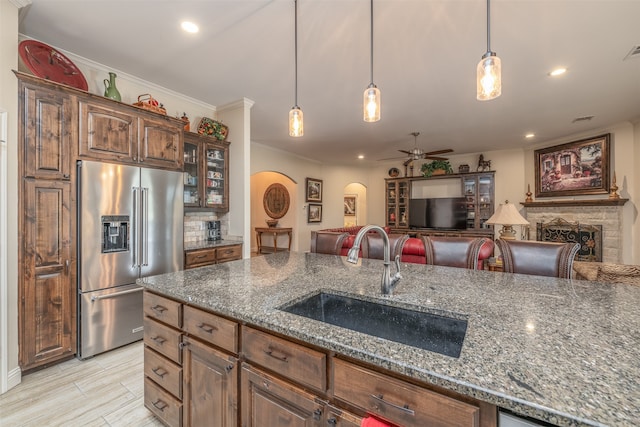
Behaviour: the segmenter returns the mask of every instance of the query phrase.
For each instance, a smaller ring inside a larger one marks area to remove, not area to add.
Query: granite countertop
[[[184,243],[184,251],[196,250],[229,246],[233,245],[242,244],[243,240],[239,238],[232,238],[227,238],[215,241],[203,240],[192,241]]]
[[[381,261],[364,259],[356,265],[348,264],[345,257],[307,253],[283,252],[228,263],[140,279],[139,283],[152,290],[254,325],[262,327],[410,377],[462,393],[513,411],[561,426],[635,425],[640,418],[640,388],[637,381],[640,371],[640,287],[617,284],[608,285],[593,282],[402,263],[402,278],[391,297],[380,294]],[[387,304],[419,306],[423,310],[467,318],[468,327],[460,357],[455,358],[389,341],[284,312],[277,308],[321,291],[350,294],[366,300],[382,300]]]

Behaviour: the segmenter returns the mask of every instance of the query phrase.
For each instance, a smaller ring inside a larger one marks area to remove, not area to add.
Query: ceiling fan
[[[421,132],[413,132],[410,134],[414,136],[414,148],[411,150],[397,150],[408,155],[409,156],[402,165],[406,166],[416,160],[422,159],[437,160],[449,160],[446,158],[437,156],[436,155],[450,153],[454,151],[451,149],[446,149],[428,152],[426,152],[422,149],[417,146],[417,137]],[[390,159],[381,159],[384,160],[392,160]]]

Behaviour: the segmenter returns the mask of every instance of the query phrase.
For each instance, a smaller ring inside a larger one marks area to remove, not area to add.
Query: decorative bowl
[[[270,227],[275,227],[277,225],[278,221],[278,219],[267,219],[266,222],[269,228]]]

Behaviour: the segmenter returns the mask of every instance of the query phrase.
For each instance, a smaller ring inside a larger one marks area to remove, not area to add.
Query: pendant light
[[[501,60],[490,48],[490,0],[487,0],[487,51],[483,56],[477,67],[477,100],[490,100],[501,96]]]
[[[371,48],[370,57],[371,82],[364,92],[363,108],[364,114],[364,122],[376,122],[380,120],[380,108],[381,106],[380,91],[373,82],[373,0],[370,0],[371,28],[370,44]]]
[[[297,70],[298,66],[298,59],[297,55],[298,51],[297,34],[297,0],[294,0],[294,10],[295,16],[294,20],[295,24],[295,33],[294,37],[295,43],[295,85],[294,89],[295,103],[289,113],[289,135],[293,137],[300,137],[304,135],[303,113],[297,103],[298,81],[298,74]]]

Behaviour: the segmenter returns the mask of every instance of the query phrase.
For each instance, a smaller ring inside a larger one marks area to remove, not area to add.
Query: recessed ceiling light
[[[533,133],[527,133],[526,135],[525,133],[525,138],[530,139],[535,137],[535,134]]]
[[[358,159],[364,159],[364,155],[358,155]]]
[[[190,33],[196,33],[199,31],[199,27],[194,23],[189,21],[183,21],[181,24],[182,29],[187,32]]]
[[[565,74],[567,71],[567,69],[562,67],[554,69],[550,73],[549,71],[549,76],[555,77],[558,76]]]

